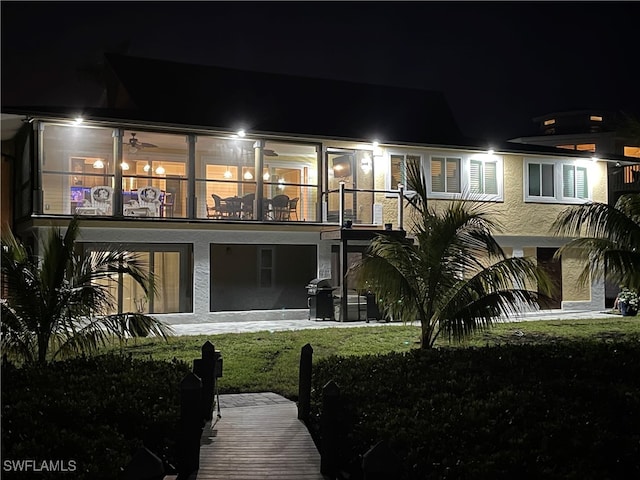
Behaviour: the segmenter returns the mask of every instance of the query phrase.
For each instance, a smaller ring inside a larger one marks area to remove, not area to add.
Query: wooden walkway
[[[320,456],[306,427],[297,417],[297,407],[294,403],[274,393],[220,395],[221,417],[216,423],[215,411],[213,426],[207,424],[203,434],[200,452],[200,468],[194,478],[198,480],[323,480],[320,470]]]

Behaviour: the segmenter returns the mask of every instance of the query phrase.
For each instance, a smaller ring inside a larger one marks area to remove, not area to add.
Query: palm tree
[[[386,313],[404,321],[421,321],[421,348],[431,348],[442,332],[450,339],[460,341],[475,331],[489,326],[503,315],[516,314],[527,308],[537,308],[539,293],[526,288],[527,281],[535,282],[539,290],[548,293],[550,281],[531,259],[520,257],[507,258],[491,233],[497,226],[479,204],[462,201],[454,201],[440,212],[427,207],[426,185],[418,165],[409,165],[407,174],[408,187],[417,193],[409,201],[415,207],[413,228],[415,241],[380,235],[373,239],[361,262],[355,266],[354,273],[359,285],[375,293]]]
[[[569,207],[559,215],[552,226],[553,232],[556,236],[576,237],[560,248],[556,254],[559,257],[566,253],[575,255],[584,262],[584,267],[579,279],[584,284],[592,277],[596,280],[606,279],[627,287],[636,292],[640,292],[640,194],[628,194],[620,197],[614,206],[603,203],[595,202]]]
[[[37,258],[7,229],[2,236],[2,351],[23,361],[44,363],[48,360],[84,353],[91,353],[115,337],[121,340],[130,337],[157,335],[165,338],[172,333],[170,328],[152,317],[138,313],[107,314],[113,306],[114,299],[109,290],[98,282],[116,274],[127,274],[144,289],[145,295],[153,290],[152,276],[147,274],[135,255],[119,247],[87,253],[79,253],[76,244],[79,234],[79,221],[74,217],[63,235],[58,227],[53,227],[42,244],[42,258]]]

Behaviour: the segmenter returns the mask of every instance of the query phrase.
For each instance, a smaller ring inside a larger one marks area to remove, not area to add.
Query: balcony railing
[[[398,185],[398,190],[357,189],[347,188],[344,182],[340,182],[339,189],[329,190],[323,193],[323,205],[322,219],[323,223],[336,224],[341,226],[364,225],[385,225],[389,224],[396,225],[398,229],[403,230],[404,218],[404,185]],[[376,194],[382,194],[386,197],[397,197],[397,206],[395,214],[389,213],[389,208],[385,209],[383,203],[376,202]]]

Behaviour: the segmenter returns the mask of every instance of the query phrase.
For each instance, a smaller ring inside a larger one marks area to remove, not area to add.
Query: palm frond
[[[79,221],[74,217],[63,236],[59,228],[52,228],[44,239],[41,250],[42,258],[35,257],[8,231],[2,231],[2,269],[3,287],[8,296],[3,301],[3,332],[2,344],[9,352],[28,362],[33,361],[45,362],[50,357],[59,357],[82,353],[91,353],[114,337],[157,335],[166,339],[171,333],[171,329],[152,317],[140,314],[109,315],[117,306],[106,279],[125,275],[142,287],[146,295],[155,295],[153,277],[148,271],[148,266],[135,255],[116,245],[100,251],[86,251],[76,248],[76,242],[79,237]]]
[[[580,237],[573,238],[558,250],[556,257],[568,254],[575,256],[578,260],[583,262],[583,269],[579,278],[580,284],[586,284],[591,279],[606,279],[631,288],[637,291],[640,290],[640,193],[621,196],[615,206],[599,203],[592,203],[571,207],[562,212],[553,224],[552,232],[557,236]]]

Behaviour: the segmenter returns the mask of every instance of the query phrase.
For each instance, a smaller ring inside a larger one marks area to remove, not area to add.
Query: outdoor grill
[[[326,320],[324,319],[334,320],[335,318],[334,314],[333,293],[334,288],[329,279],[316,278],[310,281],[306,287],[308,296],[309,320],[312,318]]]

